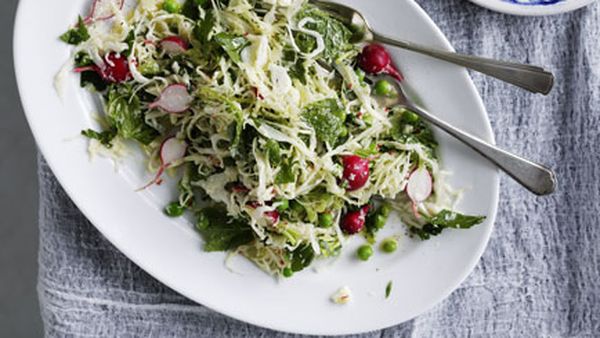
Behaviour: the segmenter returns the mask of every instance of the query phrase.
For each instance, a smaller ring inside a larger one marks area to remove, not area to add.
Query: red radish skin
[[[132,79],[132,75],[130,70],[129,63],[126,57],[115,52],[111,52],[104,57],[104,63],[101,67],[94,65],[74,68],[75,73],[80,73],[88,71],[94,71],[100,75],[105,82],[110,83],[120,83],[128,81]]]
[[[278,224],[280,219],[280,215],[278,211],[274,210],[272,211],[268,211],[264,213],[264,215],[269,221],[272,225],[274,225]]]
[[[150,104],[149,107],[150,109],[159,108],[170,113],[181,113],[189,109],[193,98],[189,93],[186,86],[183,84],[174,84],[165,88],[158,99],[158,100]]]
[[[369,178],[370,173],[369,166],[369,160],[356,155],[348,155],[342,157],[343,163],[343,178],[347,185],[347,190],[352,191],[357,190],[363,187],[367,182]]]
[[[264,216],[268,221],[271,225],[275,225],[279,223],[280,218],[280,214],[277,210],[273,210],[271,211],[267,211],[263,213]],[[253,209],[255,209],[261,206],[257,201],[252,201],[247,203],[247,206]]]
[[[105,58],[105,63],[103,67],[98,71],[104,80],[111,83],[121,83],[130,80],[132,76],[127,58],[123,55],[118,54],[114,52],[110,52]]]
[[[343,216],[341,223],[341,228],[345,233],[350,234],[355,234],[359,232],[364,228],[366,220],[366,216],[369,210],[369,206],[365,206],[358,210],[349,212]]]
[[[425,167],[421,167],[411,173],[410,177],[409,177],[406,189],[408,195],[414,204],[418,204],[424,201],[431,195],[433,188],[433,184],[431,175]]]
[[[391,58],[385,48],[378,44],[369,44],[364,47],[358,59],[358,62],[361,69],[370,74],[377,74],[384,73],[393,77],[399,81],[403,81],[403,77],[393,64]]]
[[[170,166],[176,161],[184,157],[187,150],[187,144],[183,141],[178,140],[177,138],[173,136],[166,139],[161,143],[159,157],[161,164],[156,174],[154,179],[144,186],[137,190],[139,191],[144,190],[153,185],[158,185],[163,182],[161,177],[165,170]]]
[[[178,36],[171,36],[161,40],[160,43],[161,48],[169,55],[178,55],[183,53],[189,49],[189,45],[185,40]]]
[[[94,0],[90,12],[86,18],[84,19],[84,23],[87,24],[93,23],[95,21],[102,21],[110,19],[116,14],[110,13],[106,14],[101,12],[101,5],[107,6],[107,2],[114,2],[118,4],[118,7],[121,11],[123,7],[126,0]]]

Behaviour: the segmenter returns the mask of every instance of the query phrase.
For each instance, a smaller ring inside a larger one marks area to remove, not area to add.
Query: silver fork
[[[473,56],[444,51],[406,41],[400,40],[383,35],[373,30],[364,16],[356,10],[345,5],[324,0],[309,0],[309,2],[328,12],[351,27],[354,33],[353,42],[378,42],[391,45],[459,65],[485,74],[535,93],[548,94],[552,89],[554,82],[554,77],[552,73],[540,67]]]
[[[404,90],[401,82],[397,81],[388,75],[380,75],[370,78],[374,81],[385,79],[394,85],[397,91],[397,95],[385,99],[382,103],[386,106],[399,106],[415,113],[428,122],[438,127],[465,144],[487,159],[530,191],[538,195],[547,195],[553,193],[556,187],[556,176],[552,170],[544,166],[510,153],[484,141],[464,131],[433,115],[409,98]]]

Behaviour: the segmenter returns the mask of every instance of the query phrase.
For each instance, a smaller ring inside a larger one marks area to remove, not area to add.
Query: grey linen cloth
[[[409,322],[364,336],[415,337],[512,336],[599,337],[600,330],[600,142],[600,2],[572,13],[548,17],[517,17],[494,13],[461,0],[421,0],[421,4],[459,51],[502,59],[525,61],[550,67],[557,76],[556,86],[549,97],[534,95],[478,74],[472,75],[488,109],[497,140],[501,146],[550,165],[556,170],[559,178],[558,192],[548,198],[535,197],[507,178],[502,179],[499,213],[489,246],[473,273],[450,297],[428,312]],[[214,337],[281,336],[285,334],[249,325],[213,312],[184,298],[144,273],[104,239],[69,200],[42,159],[39,171],[41,202],[40,213],[39,293],[46,336],[99,336]]]

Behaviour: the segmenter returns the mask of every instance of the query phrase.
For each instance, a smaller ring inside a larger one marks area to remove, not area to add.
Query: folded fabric
[[[484,256],[468,279],[446,300],[427,313],[407,323],[365,336],[405,337],[488,336],[559,336],[600,337],[600,197],[600,30],[600,2],[575,12],[553,17],[516,17],[494,13],[461,0],[421,0],[421,4],[459,51],[501,59],[516,60],[548,66],[556,75],[556,87],[548,97],[535,95],[478,74],[473,77],[487,107],[499,144],[505,148],[550,165],[559,175],[558,191],[550,197],[535,197],[507,178],[502,181],[499,211],[494,232]],[[39,162],[40,210],[39,296],[47,336],[132,337],[252,337],[286,335],[234,320],[195,304],[159,283],[127,259],[100,235],[73,204],[58,183],[41,157]]]

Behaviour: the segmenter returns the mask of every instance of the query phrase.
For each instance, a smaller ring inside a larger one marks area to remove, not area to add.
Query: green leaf
[[[201,43],[206,44],[209,40],[210,34],[213,30],[215,26],[216,20],[214,15],[212,11],[207,11],[206,15],[205,15],[204,19],[198,21],[195,26],[193,32],[194,37]]]
[[[350,42],[353,32],[340,21],[332,17],[327,13],[312,6],[307,6],[297,14],[296,20],[299,21],[307,17],[311,18],[313,22],[306,23],[305,28],[319,32],[323,36],[325,47],[323,57],[329,61],[334,61],[340,53],[347,51],[353,48]],[[308,53],[316,48],[316,40],[311,36],[304,33],[295,33],[295,41],[297,45],[303,52]]]
[[[265,147],[266,149],[267,155],[271,164],[271,165],[276,166],[280,164],[281,164],[281,159],[282,161],[280,147],[278,142],[273,140],[268,140]]]
[[[129,57],[131,54],[133,50],[133,45],[135,38],[135,32],[133,28],[128,34],[124,42],[128,45],[128,48],[122,53],[125,57]]]
[[[296,179],[294,171],[294,164],[288,160],[286,158],[281,164],[281,169],[278,173],[275,178],[275,183],[278,184],[283,184],[294,183]]]
[[[487,218],[484,216],[475,216],[465,215],[448,210],[444,210],[432,217],[426,217],[427,224],[426,224],[421,228],[411,227],[411,232],[419,236],[421,239],[426,240],[433,236],[439,235],[445,228],[467,229],[483,222]]]
[[[391,294],[392,289],[393,285],[393,282],[391,281],[389,281],[386,286],[385,291],[385,296],[386,300]]]
[[[344,113],[335,99],[325,99],[307,106],[304,110],[302,114],[306,121],[312,126],[316,133],[317,139],[322,142],[326,142],[330,145],[334,145],[340,137],[344,135],[346,131],[342,117]]]
[[[80,52],[75,55],[74,61],[75,67],[84,67],[92,65],[94,65],[94,63],[90,56],[85,52]]]
[[[375,143],[371,143],[368,148],[358,149],[360,150],[355,151],[355,154],[361,157],[366,158],[370,157],[370,156],[378,154],[379,152],[377,148],[377,144]]]
[[[236,36],[232,34],[222,32],[214,36],[214,40],[219,44],[231,59],[233,61],[237,63],[241,62],[240,54],[243,48],[247,46],[249,42],[247,39],[241,36]]]
[[[107,148],[112,148],[113,144],[112,145],[112,141],[116,135],[116,131],[111,129],[111,130],[99,132],[95,131],[91,129],[86,129],[88,130],[82,130],[81,134],[86,137],[91,139],[95,139],[97,140],[103,145]]]
[[[76,26],[60,36],[60,40],[66,43],[73,45],[78,45],[83,42],[87,41],[90,37],[89,33],[85,24],[81,16],[80,15],[78,19],[78,23]]]
[[[182,7],[181,14],[193,20],[198,20],[200,15],[199,11],[199,7],[203,7],[203,8],[208,4],[210,3],[209,0],[186,0]]]
[[[305,245],[301,246],[291,252],[291,267],[292,271],[297,272],[302,270],[310,265],[315,258],[315,254],[313,248],[309,243]]]
[[[139,97],[131,94],[127,87],[118,87],[114,86],[109,89],[107,103],[107,109],[109,122],[116,128],[119,135],[126,139],[133,139],[138,141],[143,144],[149,144],[158,136],[158,132],[146,124],[141,109]]]
[[[240,246],[248,243],[254,240],[253,232],[250,226],[243,221],[231,218],[227,215],[227,211],[224,207],[218,206],[214,206],[203,209],[199,214],[196,226],[197,230],[202,234],[205,241],[204,249],[208,252],[233,250]]]
[[[96,71],[91,70],[89,71],[85,71],[80,74],[80,86],[83,88],[87,87],[91,87],[95,89],[95,90],[99,92],[103,92],[107,88],[107,84],[102,78]]]

